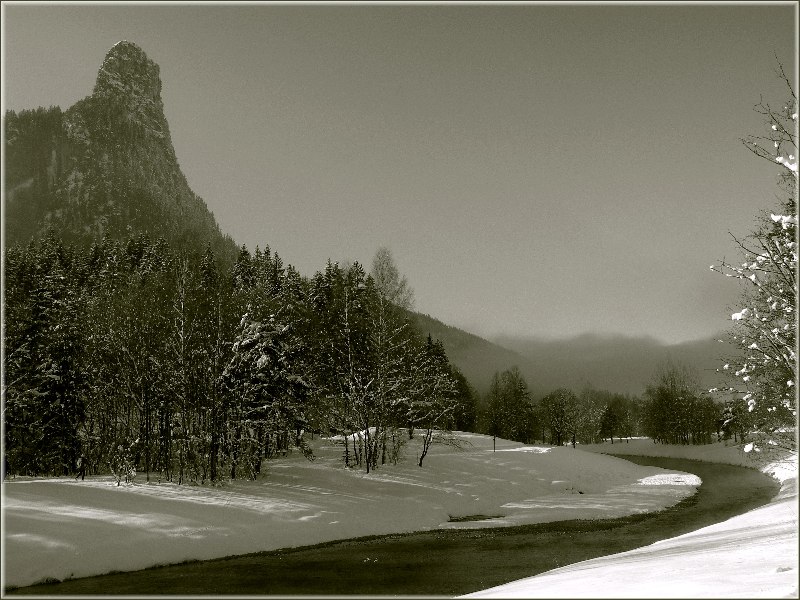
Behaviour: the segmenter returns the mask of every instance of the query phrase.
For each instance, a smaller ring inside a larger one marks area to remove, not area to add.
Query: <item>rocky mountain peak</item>
[[[26,111],[8,116],[6,128],[8,166],[6,170],[6,222],[13,238],[21,242],[41,234],[49,228],[60,231],[63,238],[83,243],[109,236],[124,240],[132,231],[146,233],[154,239],[161,237],[178,247],[202,251],[208,243],[227,256],[236,256],[235,245],[223,236],[204,201],[194,194],[178,164],[162,102],[160,69],[137,44],[121,40],[108,51],[99,69],[93,92],[66,110]]]
[[[141,48],[132,42],[120,41],[109,50],[99,70],[94,90],[94,96],[116,96],[121,95],[139,97],[160,104],[161,81],[159,75],[159,66],[150,60]]]
[[[93,112],[89,120],[107,130],[99,137],[110,139],[156,138],[165,142],[169,155],[173,154],[161,96],[161,83],[159,66],[149,58],[137,44],[121,40],[108,51],[98,73],[92,96],[88,99]],[[79,123],[73,123],[74,115],[69,118],[70,130],[74,132],[82,129]]]

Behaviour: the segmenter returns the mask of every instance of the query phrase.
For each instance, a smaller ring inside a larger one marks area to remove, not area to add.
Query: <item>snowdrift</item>
[[[465,596],[479,598],[704,598],[798,598],[798,546],[797,453],[782,460],[762,465],[761,470],[782,482],[781,491],[771,503],[723,522],[683,535],[631,551],[585,561]],[[635,440],[630,443],[608,444],[584,447],[584,450],[622,454],[675,457],[749,466],[753,466],[753,460],[736,447],[717,444],[702,446],[681,446],[655,445],[649,440]]]

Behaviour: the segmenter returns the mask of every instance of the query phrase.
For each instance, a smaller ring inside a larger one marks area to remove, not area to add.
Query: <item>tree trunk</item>
[[[212,424],[212,429],[211,438],[209,462],[210,472],[210,480],[214,483],[217,479],[217,456],[218,452],[217,443],[217,436],[214,430]]]
[[[148,483],[150,480],[149,472],[150,470],[150,413],[149,408],[145,402],[144,394],[142,394],[142,404],[145,411],[145,461],[146,479]]]
[[[418,465],[420,467],[422,467],[424,458],[426,457],[427,453],[432,441],[432,435],[433,431],[429,428],[423,436],[423,445],[422,452],[419,458]]]
[[[234,480],[236,479],[237,471],[237,466],[239,445],[239,441],[241,438],[241,426],[238,426],[235,432],[235,438],[232,443],[231,462],[231,479]]]

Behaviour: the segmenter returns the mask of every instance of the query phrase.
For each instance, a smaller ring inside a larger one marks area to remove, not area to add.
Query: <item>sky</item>
[[[368,267],[378,247],[387,246],[414,290],[417,310],[482,336],[565,338],[587,333],[652,337],[667,344],[712,337],[729,326],[739,293],[736,283],[709,270],[709,264],[738,256],[730,232],[741,237],[753,229],[758,212],[777,208],[777,167],[753,156],[739,138],[766,130],[753,108],[760,98],[779,106],[788,94],[775,74],[776,54],[796,82],[797,9],[793,3],[719,4],[245,4],[41,4],[4,2],[3,7],[3,110],[58,105],[65,109],[91,93],[104,54],[120,39],[136,42],[160,67],[164,105],[178,159],[192,189],[206,201],[224,232],[251,249],[267,245],[306,276],[324,268],[326,261],[358,261]]]

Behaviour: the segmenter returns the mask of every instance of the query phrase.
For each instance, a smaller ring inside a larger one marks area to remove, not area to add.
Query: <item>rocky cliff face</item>
[[[140,99],[161,111],[162,104],[160,95],[161,89],[161,81],[159,75],[159,68],[136,44],[123,40],[114,45],[107,54],[99,70],[93,94],[97,97],[115,97],[123,101]]]
[[[62,113],[58,108],[7,114],[6,132],[9,173],[6,183],[7,242],[24,242],[31,236],[39,235],[49,227],[58,230],[67,241],[82,243],[104,236],[121,237],[134,232],[145,232],[152,238],[163,237],[172,244],[192,250],[200,250],[210,242],[217,252],[235,253],[234,243],[221,234],[214,218],[203,201],[189,187],[176,158],[163,108],[159,67],[135,44],[122,40],[109,50],[100,68],[92,94]]]
[[[135,138],[149,137],[168,142],[165,147],[172,150],[168,125],[164,116],[159,68],[137,45],[126,41],[120,41],[108,52],[99,70],[96,82],[91,99],[98,116],[106,117],[105,125],[109,128],[108,132]]]

